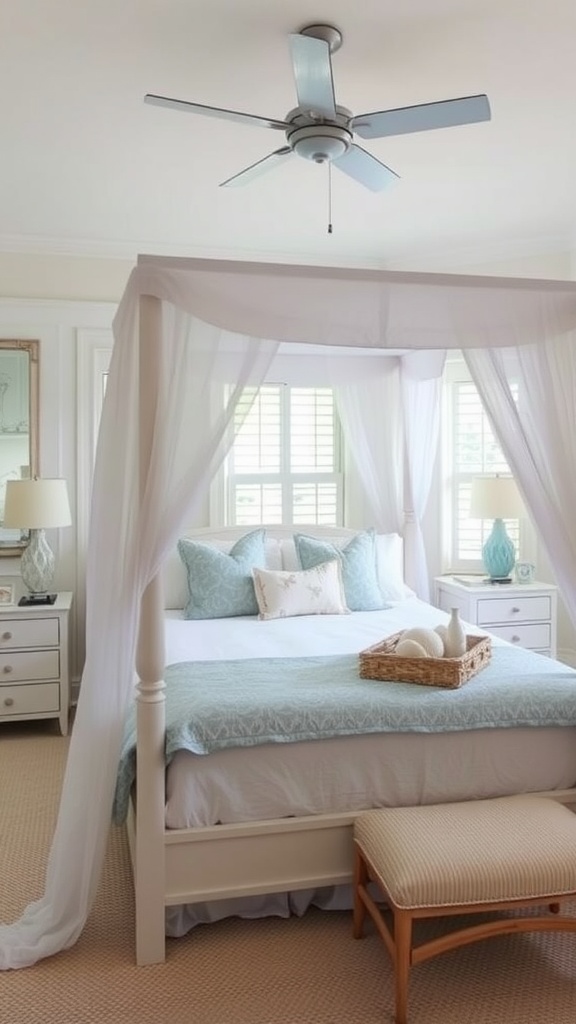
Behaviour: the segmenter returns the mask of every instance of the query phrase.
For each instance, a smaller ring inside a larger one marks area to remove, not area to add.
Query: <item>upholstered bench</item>
[[[361,938],[366,911],[370,914],[390,954],[394,968],[396,1024],[406,1024],[409,968],[454,947],[493,936],[522,931],[555,930],[576,931],[576,917],[560,916],[560,903],[576,896],[576,816],[568,808],[547,797],[519,796],[461,803],[364,811],[354,821],[355,859],[354,937]],[[507,914],[470,926],[470,922],[449,934],[415,945],[413,941],[413,924],[416,919],[465,914],[524,910],[548,904],[551,913]],[[367,886],[372,881],[392,913],[393,929],[387,925],[386,908],[380,909]]]

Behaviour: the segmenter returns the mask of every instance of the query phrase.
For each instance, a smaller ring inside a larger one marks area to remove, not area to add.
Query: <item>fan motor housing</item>
[[[347,128],[334,124],[315,124],[296,128],[287,133],[287,140],[292,151],[302,158],[318,163],[323,163],[333,161],[344,155],[350,147],[352,140],[352,134]]]

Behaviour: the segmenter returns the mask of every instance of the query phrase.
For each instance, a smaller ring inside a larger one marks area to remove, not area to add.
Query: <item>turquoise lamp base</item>
[[[483,546],[482,553],[485,568],[491,580],[495,582],[501,582],[508,581],[516,560],[515,546],[507,533],[504,521],[500,518],[496,518],[490,535]]]

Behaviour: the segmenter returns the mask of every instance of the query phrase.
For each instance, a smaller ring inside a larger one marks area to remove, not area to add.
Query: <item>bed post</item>
[[[158,574],[149,584],[142,597],[136,663],[139,680],[137,691],[137,743],[136,836],[133,854],[134,866],[136,929],[136,958],[139,965],[161,962],[165,957],[165,920],[164,887],[165,882],[164,819],[165,793],[164,768],[165,720],[163,602],[161,578]],[[155,416],[158,357],[160,349],[161,302],[149,296],[140,296],[139,404],[140,488],[142,492],[147,475]]]

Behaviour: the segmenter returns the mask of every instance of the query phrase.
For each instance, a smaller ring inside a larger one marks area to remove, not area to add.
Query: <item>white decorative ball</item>
[[[430,657],[425,649],[425,648],[414,640],[401,638],[397,644],[395,650],[395,654],[403,657],[422,658]]]
[[[443,624],[439,624],[434,630],[442,640],[443,648],[443,657],[445,654],[445,649],[447,637],[447,627]]]
[[[402,635],[402,640],[413,640],[423,647],[429,657],[440,658],[444,655],[444,641],[436,631],[430,628],[420,627],[414,627],[404,631]]]

